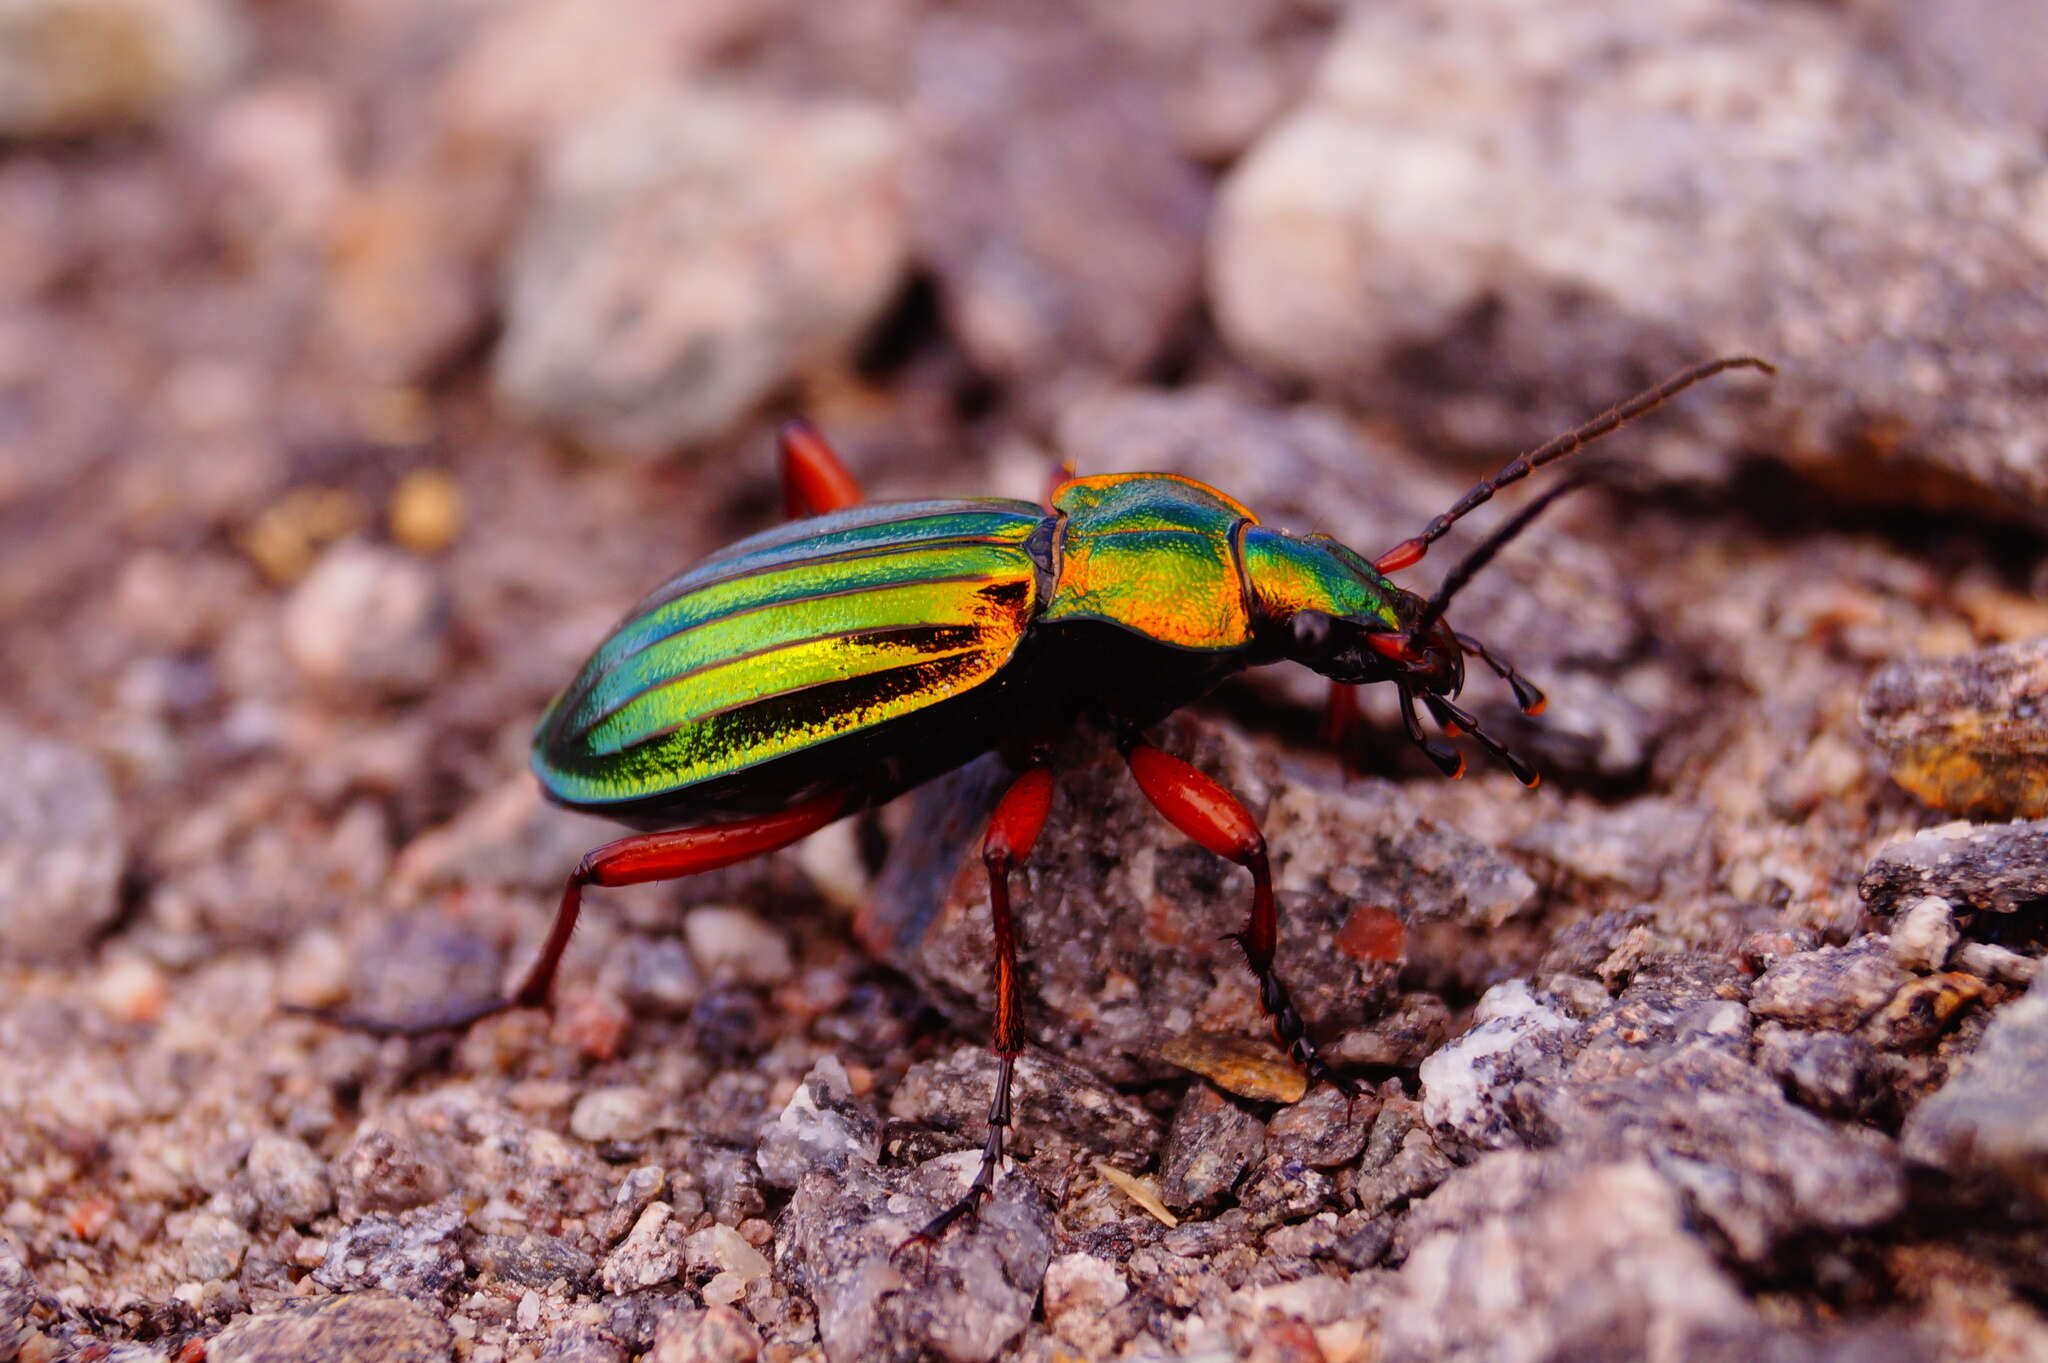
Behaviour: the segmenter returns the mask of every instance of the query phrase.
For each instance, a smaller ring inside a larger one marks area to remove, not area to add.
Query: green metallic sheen
[[[628,616],[545,713],[536,736],[533,766],[549,795],[564,803],[591,808],[643,799],[722,777],[887,721],[969,689],[994,675],[1014,650],[1034,610],[1038,570],[1025,544],[1045,514],[1030,503],[983,500],[865,506],[784,526],[733,545],[660,589]]]
[[[1059,488],[1052,505],[1067,516],[1062,530],[1057,583],[1041,621],[1093,620],[1119,625],[1160,643],[1198,651],[1239,650],[1251,645],[1254,627],[1244,576],[1234,544],[1240,528],[1257,520],[1242,504],[1203,484],[1175,476],[1124,474],[1073,480]]]
[[[1052,515],[1032,503],[990,499],[866,505],[781,526],[723,549],[647,597],[609,636],[542,717],[532,766],[553,800],[598,812],[666,800],[737,777],[758,786],[778,759],[825,760],[821,748],[974,691],[997,677],[1031,631],[1109,625],[1188,660],[1191,694],[1233,669],[1275,656],[1275,628],[1306,609],[1376,628],[1398,628],[1395,587],[1358,555],[1326,536],[1299,537],[1263,527],[1246,507],[1211,487],[1174,475],[1112,475],[1069,481],[1054,496]]]
[[[1401,626],[1393,604],[1400,589],[1375,570],[1370,561],[1327,535],[1299,536],[1257,525],[1245,528],[1238,545],[1245,576],[1257,598],[1259,613],[1266,619],[1285,620],[1304,609],[1357,621],[1379,620],[1390,630]]]

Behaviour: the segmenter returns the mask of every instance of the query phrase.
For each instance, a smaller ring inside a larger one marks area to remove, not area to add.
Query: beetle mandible
[[[546,1007],[587,885],[618,886],[679,878],[762,855],[996,749],[1017,772],[991,814],[983,842],[994,936],[996,1086],[982,1161],[966,1195],[912,1238],[930,1241],[990,1192],[1001,1160],[1013,1066],[1023,1044],[1009,873],[1031,855],[1051,802],[1050,739],[1084,720],[1107,726],[1145,797],[1183,834],[1252,873],[1252,909],[1236,937],[1278,1038],[1310,1077],[1353,1090],[1322,1061],[1273,966],[1278,923],[1264,840],[1253,818],[1220,784],[1143,740],[1145,728],[1247,667],[1291,659],[1332,679],[1333,720],[1345,716],[1355,684],[1390,681],[1398,688],[1406,733],[1447,776],[1464,771],[1457,748],[1424,732],[1418,702],[1447,736],[1467,735],[1529,786],[1538,776],[1458,704],[1468,654],[1499,675],[1528,713],[1541,709],[1542,693],[1474,638],[1452,630],[1444,611],[1462,585],[1574,479],[1551,488],[1475,548],[1428,598],[1393,584],[1387,574],[1415,565],[1457,521],[1536,468],[1571,454],[1703,379],[1734,367],[1776,372],[1759,358],[1735,355],[1696,365],[1501,467],[1412,537],[1369,559],[1329,537],[1275,531],[1227,494],[1177,474],[1118,474],[1070,479],[1049,488],[1046,505],[993,498],[866,504],[844,464],[811,426],[793,421],[779,435],[788,523],[719,551],[649,595],[605,639],[541,718],[531,765],[551,801],[647,830],[589,851],[574,869],[538,959],[511,993],[400,1026],[344,1019],[386,1033],[462,1026],[511,1007]]]

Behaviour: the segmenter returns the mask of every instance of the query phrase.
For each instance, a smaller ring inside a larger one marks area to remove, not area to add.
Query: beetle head
[[[1289,657],[1338,682],[1353,684],[1393,681],[1408,689],[1456,698],[1464,684],[1463,651],[1449,625],[1440,617],[1414,629],[1428,607],[1426,599],[1395,587],[1391,605],[1403,628],[1390,628],[1381,616],[1343,617],[1312,609],[1298,610],[1289,622]]]

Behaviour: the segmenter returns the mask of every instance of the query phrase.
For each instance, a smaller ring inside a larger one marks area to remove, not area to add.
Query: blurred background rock
[[[2025,991],[2041,946],[2048,744],[2048,98],[2048,9],[2019,0],[1796,6],[1752,0],[1252,0],[1226,6],[759,0],[0,0],[0,1113],[0,1354],[49,1360],[98,1341],[138,1358],[261,1358],[345,1339],[358,1356],[582,1359],[1230,1352],[1303,1359],[1702,1357],[2032,1357],[2043,1353],[2040,1087],[2048,1030]],[[535,942],[566,869],[611,829],[541,807],[522,768],[532,718],[621,609],[668,573],[776,516],[771,427],[801,410],[833,436],[874,497],[1037,493],[1048,465],[1181,471],[1371,553],[1410,533],[1478,474],[1686,361],[1736,349],[1769,355],[1782,377],[1703,388],[1612,447],[1621,482],[1538,526],[1463,598],[1459,617],[1552,692],[1540,722],[1474,683],[1481,711],[1553,778],[1532,796],[1495,771],[1445,785],[1407,751],[1383,706],[1352,786],[1312,742],[1319,687],[1276,673],[1228,689],[1172,735],[1268,815],[1292,924],[1281,950],[1332,1053],[1385,1081],[1369,1103],[1274,1108],[1189,1038],[1263,1032],[1227,949],[1242,885],[1161,827],[1086,743],[1024,901],[1035,1035],[1063,1065],[1019,1133],[1029,1175],[918,1297],[879,1277],[891,1198],[937,1196],[944,1153],[976,1141],[981,901],[958,841],[901,839],[909,813],[686,886],[593,897],[556,1017],[494,1020],[451,1048],[378,1043],[274,1016],[275,1001],[407,1011],[492,983]],[[878,943],[917,902],[935,926],[868,960],[840,911]],[[1164,1182],[1171,1231],[1097,1168]],[[1515,1291],[1471,1301],[1482,1268]]]

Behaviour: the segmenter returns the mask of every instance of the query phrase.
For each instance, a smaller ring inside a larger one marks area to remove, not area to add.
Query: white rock
[[[1933,971],[1941,968],[1961,936],[1949,902],[1937,896],[1928,895],[1915,900],[1896,916],[1892,924],[1889,945],[1892,957],[1900,965],[1912,970]]]

